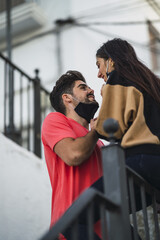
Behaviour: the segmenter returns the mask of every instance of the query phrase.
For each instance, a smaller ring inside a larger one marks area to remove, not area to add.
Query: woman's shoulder
[[[134,87],[138,89],[139,91],[140,89],[140,88],[137,84],[130,80],[129,80],[122,76],[121,77],[115,69],[113,72],[112,71],[107,82],[107,84],[112,85],[120,85],[126,87]]]

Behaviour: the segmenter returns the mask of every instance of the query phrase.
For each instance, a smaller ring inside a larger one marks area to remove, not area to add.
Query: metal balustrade
[[[157,203],[160,202],[160,192],[152,186],[134,171],[125,165],[125,159],[124,150],[119,145],[114,142],[114,133],[117,127],[111,121],[105,129],[109,132],[111,143],[109,145],[102,147],[103,172],[104,184],[104,194],[92,188],[88,189],[80,195],[80,196],[65,213],[60,219],[40,240],[57,240],[60,233],[65,233],[68,228],[72,231],[72,236],[70,240],[79,240],[78,235],[78,223],[83,222],[86,226],[88,234],[87,240],[94,240],[93,230],[94,224],[97,220],[101,220],[102,240],[145,240],[160,240],[159,224],[157,208]],[[141,217],[144,223],[143,226],[144,234],[141,234],[139,230],[138,216],[139,211],[142,213]],[[152,209],[153,222],[149,223],[148,214],[149,211],[148,206]],[[150,227],[154,228],[154,233],[152,233]],[[110,132],[108,131],[110,127]]]
[[[38,75],[39,71],[35,69],[35,77],[33,78],[31,77],[18,67],[10,61],[0,53],[0,75],[2,84],[0,92],[1,106],[0,114],[1,112],[0,131],[8,137],[22,146],[33,152],[38,156],[41,157],[41,138],[40,140],[41,124],[45,115],[50,111],[49,92],[45,88],[40,85],[40,79]]]
[[[117,205],[113,203],[109,200],[102,194],[94,189],[95,188],[90,188],[83,193],[73,204],[66,212],[63,216],[55,225],[42,239],[43,240],[55,240],[58,238],[59,234],[65,232],[68,227],[71,227],[72,235],[71,239],[74,240],[78,239],[78,223],[82,221],[86,224],[88,231],[88,239],[91,240],[93,239],[94,215],[98,214],[101,219],[101,223],[102,233],[103,239],[106,239],[107,234],[105,210],[114,211],[118,211],[119,209],[118,205]],[[94,211],[96,208],[96,212]]]
[[[138,223],[138,210],[141,215],[139,216],[144,224],[141,224],[141,228],[143,228],[143,234],[141,234],[142,239],[150,240],[154,239],[155,240],[159,240],[160,238],[159,220],[160,220],[157,207],[160,202],[160,192],[143,179],[143,178],[131,169],[128,167],[126,167],[127,176],[129,193],[129,197],[130,209],[131,219],[134,231],[134,239],[136,240],[140,239],[138,237],[139,228]],[[149,213],[152,218],[149,222]]]

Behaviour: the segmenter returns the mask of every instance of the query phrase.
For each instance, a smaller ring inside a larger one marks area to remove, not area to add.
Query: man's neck
[[[70,118],[74,120],[87,129],[89,129],[89,125],[86,119],[85,119],[81,117],[75,112],[71,112],[67,114],[66,113],[66,117]]]

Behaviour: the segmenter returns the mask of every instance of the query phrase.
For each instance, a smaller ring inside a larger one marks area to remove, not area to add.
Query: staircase
[[[95,221],[97,221],[97,215],[101,221],[102,239],[105,240],[137,240],[141,239],[152,240],[160,240],[159,222],[157,208],[157,202],[160,202],[160,192],[154,188],[140,176],[132,170],[125,166],[125,161],[124,150],[115,141],[113,135],[118,130],[114,123],[106,121],[106,125],[105,129],[110,135],[110,144],[106,146],[102,147],[102,153],[104,180],[104,193],[101,193],[91,187],[84,192],[80,196],[53,227],[40,240],[54,240],[58,239],[59,234],[64,232],[70,228],[72,232],[72,236],[71,240],[79,240],[78,235],[78,223],[82,221],[85,223],[88,230],[88,238],[84,240],[94,240],[93,230]],[[137,210],[141,210],[141,217],[143,221],[143,235],[139,230]],[[152,210],[153,221],[150,227],[149,224],[148,213]],[[147,207],[150,205],[151,210]],[[155,231],[151,231],[151,226],[153,230]]]

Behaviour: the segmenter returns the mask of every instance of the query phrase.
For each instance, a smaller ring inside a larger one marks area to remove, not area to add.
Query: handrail
[[[51,229],[51,230],[42,237],[41,240],[53,240],[57,238],[59,234],[60,233],[64,232],[69,226],[71,226],[81,213],[86,209],[89,204],[90,203],[94,201],[94,202],[103,203],[108,211],[117,211],[119,210],[119,206],[118,205],[113,203],[105,197],[106,196],[93,188],[89,188],[83,192],[79,197],[71,206],[59,220]]]
[[[135,183],[140,184],[144,183],[142,184],[144,185],[146,192],[149,192],[147,193],[152,194],[153,190],[156,192],[157,200],[160,199],[160,191],[154,187],[141,176],[136,172],[132,169],[130,167],[126,166],[126,170],[128,175],[132,175],[134,178]]]
[[[35,82],[35,79],[30,77],[29,75],[22,70],[16,65],[13,63],[6,57],[0,52],[0,56],[4,61],[5,59],[5,62],[9,63],[10,67],[11,66],[19,72],[24,76],[30,80],[31,81]]]
[[[51,93],[41,85],[40,84],[40,89],[44,91],[45,93],[49,95]]]
[[[138,185],[143,184],[147,193],[152,194],[153,190],[156,194],[156,198],[158,202],[159,201],[160,203],[160,191],[154,187],[141,176],[132,169],[130,167],[126,166],[127,175],[130,176],[128,175],[132,175],[133,178],[134,176],[134,182],[138,184]]]
[[[30,77],[29,75],[22,70],[16,65],[13,63],[6,57],[0,52],[0,57],[8,63],[15,69],[19,71],[20,73],[31,81],[35,82],[36,81],[35,78]],[[43,87],[41,84],[40,89],[42,90],[46,93],[49,94],[49,91]]]
[[[4,78],[4,96],[2,95],[4,98],[4,123],[4,127],[1,131],[8,137],[22,146],[27,147],[27,149],[33,151],[37,156],[41,157],[41,143],[40,134],[41,124],[42,119],[46,113],[49,108],[48,101],[45,101],[45,105],[41,106],[41,98],[43,98],[43,101],[49,99],[49,91],[42,86],[38,75],[39,71],[38,69],[35,69],[35,77],[31,77],[6,57],[0,52],[0,58],[4,65],[4,71],[2,70],[2,78]],[[13,110],[17,108],[20,114],[18,115],[15,114],[15,110]],[[15,86],[19,90],[18,95],[15,90]],[[24,110],[24,101],[26,105],[27,111]],[[30,100],[32,96],[32,105]],[[31,114],[32,109],[33,109],[33,113]],[[42,91],[43,95],[40,94]]]

